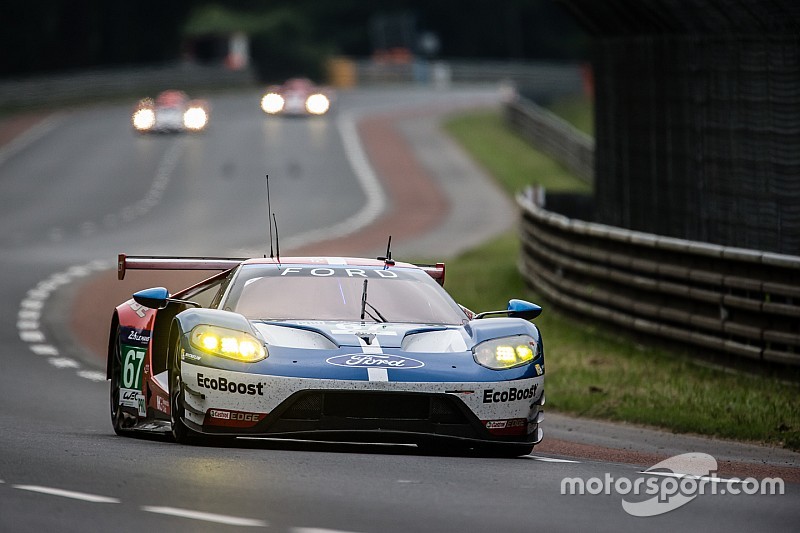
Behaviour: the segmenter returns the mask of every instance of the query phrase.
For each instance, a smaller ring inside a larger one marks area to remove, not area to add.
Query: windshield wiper
[[[364,321],[366,314],[376,322],[387,322],[387,319],[371,304],[367,302],[367,293],[368,279],[364,279],[361,303],[361,310],[360,319]],[[377,318],[371,313],[366,310],[367,306],[371,309],[377,314],[379,318]]]

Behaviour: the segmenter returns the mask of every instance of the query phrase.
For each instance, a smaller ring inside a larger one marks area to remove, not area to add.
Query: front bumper
[[[223,434],[235,436],[258,436],[399,442],[416,442],[433,437],[486,442],[538,443],[541,439],[540,423],[543,415],[543,377],[510,381],[476,383],[357,381],[278,377],[225,371],[184,363],[181,370],[184,389],[184,422],[193,430],[207,434]]]

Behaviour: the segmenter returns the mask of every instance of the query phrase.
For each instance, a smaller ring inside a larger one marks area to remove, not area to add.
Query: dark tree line
[[[553,0],[326,0],[160,0],[4,0],[0,5],[0,45],[4,51],[0,56],[0,74],[12,76],[80,69],[160,63],[180,60],[189,53],[200,52],[201,59],[211,43],[238,23],[252,39],[254,60],[259,61],[260,55],[269,54],[273,62],[314,62],[325,56],[336,53],[360,57],[370,56],[380,45],[402,45],[414,52],[450,57],[513,59],[580,59],[585,54],[583,35],[571,17]],[[197,34],[197,18],[202,19],[207,34]],[[226,14],[215,29],[215,15]],[[419,47],[421,36],[427,37],[427,46]]]

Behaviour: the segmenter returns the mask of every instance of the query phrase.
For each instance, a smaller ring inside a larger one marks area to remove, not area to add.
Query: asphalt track
[[[257,111],[257,93],[215,97],[211,129],[201,136],[139,136],[129,132],[126,104],[68,110],[24,127],[0,149],[0,253],[4,302],[0,324],[0,531],[139,531],[150,528],[174,531],[222,531],[256,527],[276,531],[531,531],[535,529],[621,531],[690,529],[795,531],[800,517],[798,454],[546,415],[546,440],[531,456],[513,460],[423,455],[410,446],[326,444],[245,440],[234,448],[186,447],[156,440],[115,437],[108,418],[108,389],[90,327],[81,334],[75,326],[92,321],[102,329],[122,287],[104,281],[117,253],[208,255],[265,253],[267,245],[263,174],[270,173],[273,200],[286,250],[371,254],[381,249],[388,230],[399,236],[393,246],[396,256],[450,255],[513,224],[513,209],[436,129],[436,117],[452,108],[497,102],[493,88],[446,91],[384,89],[342,94],[337,114],[318,120],[268,119]],[[708,453],[717,458],[722,479],[678,509],[651,517],[634,517],[623,509],[623,501],[642,502],[647,496],[626,494],[619,479],[673,479],[639,473],[667,456],[688,452]],[[733,495],[744,486],[729,480],[735,476],[785,477],[785,495]],[[599,494],[565,495],[561,490],[564,478],[618,481]]]

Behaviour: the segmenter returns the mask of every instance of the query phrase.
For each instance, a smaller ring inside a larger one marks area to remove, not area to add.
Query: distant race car
[[[317,86],[311,80],[304,78],[293,78],[288,80],[283,84],[268,87],[261,100],[261,107],[264,112],[271,115],[324,115],[330,110],[333,98],[332,90]]]
[[[541,307],[521,300],[510,300],[506,310],[475,314],[456,303],[444,289],[445,264],[417,265],[386,260],[327,257],[230,259],[146,257],[119,255],[118,276],[121,280],[128,269],[173,269],[222,270],[218,274],[171,296],[165,288],[143,289],[113,311],[107,361],[112,425],[119,435],[143,432],[170,434],[178,443],[198,443],[234,437],[258,437],[369,442],[413,443],[437,451],[472,451],[493,456],[527,455],[542,438],[545,360],[540,332],[530,321],[541,313]]]
[[[207,101],[198,99],[192,100],[182,91],[168,90],[160,93],[155,100],[146,98],[139,101],[132,114],[132,124],[135,130],[142,133],[151,132],[164,132],[201,131],[205,129],[208,123],[210,109]]]

